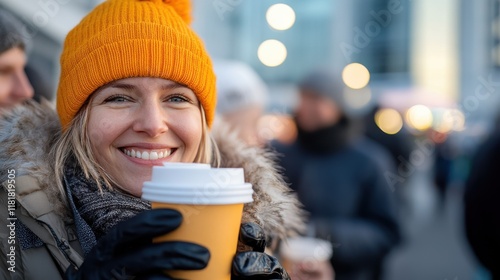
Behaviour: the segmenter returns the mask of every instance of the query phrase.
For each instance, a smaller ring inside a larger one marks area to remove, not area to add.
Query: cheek
[[[0,78],[0,104],[8,101],[10,90],[11,92],[11,88],[8,82],[3,82]]]
[[[9,96],[9,87],[7,85],[3,85],[0,81],[0,104],[7,101],[7,99]]]
[[[186,143],[188,143],[191,145],[191,149],[195,149],[197,150],[200,144],[201,139],[202,135],[202,131],[201,120],[195,120],[197,121],[192,121],[189,128],[187,126],[184,135],[185,135]]]
[[[100,151],[109,147],[115,138],[117,126],[116,121],[114,122],[107,116],[101,112],[97,111],[91,113],[88,125],[88,132],[92,148],[95,155],[97,158],[101,154]]]
[[[329,108],[325,106],[318,106],[317,112],[318,116],[318,118],[322,120],[329,119],[331,116],[333,112],[329,110]]]
[[[324,103],[326,104],[322,104],[322,105],[318,111],[321,115],[322,120],[329,121],[330,121],[333,119],[337,119],[340,113],[340,112],[337,106],[333,104]]]
[[[185,146],[187,152],[190,154],[197,151],[201,141],[202,134],[201,115],[198,113],[194,114],[191,114],[182,118],[182,121],[176,122],[177,124],[175,131],[178,137],[181,139]]]
[[[317,107],[316,112],[319,118],[325,120],[323,119],[328,119],[332,117],[334,113],[333,107],[329,105],[331,104],[323,103],[318,103],[316,109]]]

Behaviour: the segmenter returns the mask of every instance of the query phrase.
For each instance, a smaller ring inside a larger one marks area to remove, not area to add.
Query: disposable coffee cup
[[[170,276],[181,279],[200,280],[213,279],[230,280],[232,260],[236,252],[244,203],[252,202],[252,196],[253,192],[251,184],[244,182],[243,168],[212,168],[207,164],[183,163],[165,163],[164,166],[153,166],[152,180],[144,183],[142,198],[151,202],[153,209],[158,208],[177,209],[183,216],[183,221],[179,228],[170,233],[154,239],[154,242],[171,241],[184,241],[198,244],[207,248],[210,252],[211,257],[207,267],[202,270],[177,270],[167,271]]]
[[[298,264],[305,265],[314,265],[318,263],[329,261],[333,253],[332,244],[328,241],[311,237],[294,237],[289,239],[288,239],[280,245],[280,259],[285,269],[292,275]]]

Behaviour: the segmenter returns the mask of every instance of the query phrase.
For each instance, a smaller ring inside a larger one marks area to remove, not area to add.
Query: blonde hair
[[[97,161],[92,150],[90,138],[88,132],[88,122],[90,114],[90,109],[91,95],[82,106],[74,118],[72,119],[67,128],[61,135],[51,150],[52,158],[55,159],[55,173],[57,186],[62,193],[66,193],[63,180],[65,168],[69,162],[74,159],[83,171],[85,178],[96,182],[98,187],[101,192],[104,187],[111,189],[115,186],[117,186],[116,182]],[[209,163],[214,167],[219,167],[221,159],[219,150],[216,143],[210,133],[204,109],[200,104],[202,128],[202,135],[200,144],[197,153],[193,162],[198,163]]]

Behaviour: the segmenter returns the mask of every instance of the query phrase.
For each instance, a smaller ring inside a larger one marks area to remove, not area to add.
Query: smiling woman
[[[194,92],[188,88],[171,81],[160,78],[150,78],[145,77],[123,79],[104,86],[95,92],[89,103],[89,115],[88,132],[92,149],[96,162],[103,166],[109,166],[106,171],[110,178],[116,178],[116,185],[125,191],[139,197],[142,193],[142,183],[150,179],[153,165],[162,165],[164,161],[177,162],[198,162],[201,157],[196,155],[200,149],[203,134],[208,133],[203,127],[207,120],[202,120],[201,108]],[[102,137],[91,137],[98,134]],[[209,163],[207,159],[202,163]]]
[[[150,181],[153,167],[168,162],[207,163],[214,167],[244,168],[246,181],[253,185],[253,203],[245,204],[240,234],[242,247],[248,252],[237,252],[232,263],[230,279],[290,279],[276,258],[263,253],[267,241],[285,238],[303,229],[303,213],[296,198],[283,181],[270,158],[271,154],[256,148],[247,147],[223,127],[212,130],[216,100],[215,79],[211,61],[200,39],[189,27],[189,1],[135,0],[107,0],[93,10],[67,36],[61,56],[61,74],[57,97],[57,111],[59,122],[50,108],[31,102],[0,119],[0,164],[16,170],[20,222],[24,225],[16,237],[23,250],[15,253],[24,260],[16,276],[8,275],[2,258],[0,279],[103,279],[139,277],[165,279],[169,270],[199,270],[207,266],[211,253],[207,248],[193,243],[179,241],[152,243],[151,239],[175,231],[184,219],[180,212],[170,209],[151,209],[151,202],[141,199],[144,181]],[[7,179],[6,174],[0,173],[0,183]],[[6,194],[0,191],[0,200],[5,200]],[[225,230],[211,227],[205,230]]]

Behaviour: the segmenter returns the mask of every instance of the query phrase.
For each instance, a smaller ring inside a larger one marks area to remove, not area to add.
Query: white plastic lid
[[[244,182],[244,174],[242,168],[212,168],[207,164],[185,163],[165,163],[164,166],[154,166],[151,181],[145,182],[143,186],[143,193],[142,198],[149,201],[179,204],[207,205],[228,204],[248,203],[253,201],[252,196],[253,192],[252,185]]]
[[[162,166],[154,166],[153,168],[151,182],[181,186],[204,185],[208,184],[227,185],[239,185],[244,183],[244,173],[242,168],[210,168],[210,165],[206,164],[169,163]]]

